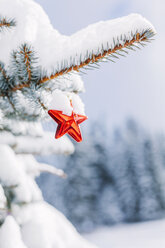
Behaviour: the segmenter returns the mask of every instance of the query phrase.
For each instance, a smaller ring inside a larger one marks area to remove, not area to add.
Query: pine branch
[[[37,58],[31,46],[25,44],[21,46],[19,50],[13,52],[12,55],[12,60],[11,67],[10,78],[9,82],[6,82],[6,87],[4,91],[1,91],[1,95],[0,96],[6,96],[10,105],[14,111],[14,114],[17,119],[21,118],[22,119],[26,119],[28,115],[32,120],[37,118],[38,115],[33,115],[33,113],[30,117],[28,112],[27,114],[24,107],[20,108],[20,106],[19,99],[12,94],[17,91],[19,89],[25,89],[23,94],[27,96],[26,97],[30,101],[36,104],[35,108],[41,107],[45,110],[47,111],[47,109],[44,104],[41,100],[41,96],[37,93],[36,88],[36,82],[37,84],[39,77],[40,69],[37,65],[36,67],[35,65],[37,61]],[[10,118],[12,118],[13,114],[10,110]],[[5,71],[2,71],[4,75],[5,75]],[[5,116],[7,117],[6,113]]]
[[[3,94],[5,92],[7,92],[9,85],[9,78],[7,74],[7,72],[4,67],[4,64],[0,62],[0,93]]]
[[[4,64],[0,62],[0,70],[1,78],[2,76],[4,80],[8,81],[8,78],[6,70],[4,68]]]
[[[46,111],[48,111],[48,109],[44,104],[39,97],[37,98],[38,102],[42,108]]]
[[[8,94],[7,96],[8,102],[9,102],[14,112],[17,112],[14,104],[12,101],[10,96]]]
[[[114,44],[113,48],[110,48],[108,42],[107,45],[107,49],[102,46],[102,50],[98,49],[98,53],[96,54],[92,53],[90,54],[89,55],[87,50],[87,57],[85,61],[81,61],[81,58],[80,60],[80,64],[76,65],[73,63],[68,67],[60,70],[49,76],[45,76],[41,78],[37,84],[39,85],[51,80],[57,78],[73,71],[75,71],[79,72],[81,68],[86,68],[90,69],[91,65],[93,66],[93,64],[97,65],[98,62],[104,62],[104,60],[109,60],[113,62],[115,61],[111,59],[117,58],[119,57],[115,55],[123,56],[125,55],[116,52],[120,51],[128,54],[124,49],[128,48],[126,49],[134,50],[134,48],[139,48],[139,44],[143,46],[145,45],[145,42],[149,42],[154,35],[155,35],[153,31],[151,30],[147,30],[141,33],[142,34],[138,33],[132,34],[132,39],[130,40],[125,40],[123,45],[122,39],[117,38],[116,41],[114,38]]]
[[[26,44],[23,45],[18,49],[12,53],[12,60],[7,72],[1,62],[0,67],[0,96],[1,110],[2,108],[4,118],[9,119],[26,120],[31,121],[39,119],[48,109],[45,94],[47,90],[51,91],[56,88],[60,88],[59,84],[64,81],[67,75],[74,75],[73,73],[79,72],[83,69],[91,70],[99,67],[99,62],[103,62],[112,61],[112,62],[120,56],[124,56],[128,54],[128,50],[132,50],[139,49],[151,41],[155,33],[154,27],[144,19],[137,15],[132,15],[134,16],[124,18],[114,23],[110,21],[92,26],[76,34],[71,39],[73,45],[68,52],[65,59],[59,61],[54,60],[55,69],[48,75],[44,70],[41,74],[41,69],[38,65],[38,59],[32,47]],[[119,24],[125,22],[126,28],[122,29]],[[103,30],[103,38],[97,40],[97,38]],[[86,34],[90,34],[91,33],[89,45]],[[138,25],[129,25],[129,22],[136,23]],[[93,29],[97,31],[96,34],[91,32]],[[115,32],[110,33],[111,27]],[[87,43],[83,48],[82,50],[82,45]],[[79,38],[83,36],[83,41]],[[74,50],[74,41],[76,49]],[[66,48],[69,48],[66,42]],[[77,40],[80,40],[77,45]],[[54,82],[53,79],[57,79]]]
[[[4,17],[5,18],[1,18],[0,16],[0,30],[2,30],[4,28],[8,28],[16,26],[16,23],[14,19],[8,19]]]
[[[35,53],[30,45],[29,47],[27,44],[23,44],[18,51],[14,51],[12,55],[12,68],[11,66],[12,73],[12,77],[16,80],[13,80],[13,84],[10,91],[14,92],[23,88],[27,88],[31,86],[32,84],[35,85],[38,80],[40,70],[38,66],[35,66],[35,63],[36,65],[38,59],[35,54]]]
[[[38,94],[35,88],[36,82],[38,82],[39,74],[39,70],[38,66],[35,66],[37,59],[31,47],[25,44],[20,47],[20,49],[12,53],[12,61],[10,69],[10,76],[7,76],[7,74],[2,63],[0,65],[0,74],[1,92],[0,96],[4,97],[4,101],[7,100],[6,104],[2,105],[1,107],[4,111],[5,117],[15,118],[20,119],[20,118],[24,120],[30,117],[30,120],[35,120],[33,119],[39,118],[39,114],[31,114],[29,117],[29,109],[27,113],[25,106],[21,106],[20,98],[15,94],[13,93],[17,91],[17,85],[22,85],[22,89],[25,89],[23,93],[27,99],[33,103],[33,106],[35,103],[34,109],[42,107],[45,111],[47,109],[44,104],[41,100],[40,94]]]
[[[25,83],[29,84],[31,81],[32,75],[31,60],[30,56],[32,52],[29,48],[28,50],[26,43],[22,48],[21,52],[20,50],[20,55],[21,53],[24,57],[24,62],[27,74],[27,82]]]
[[[110,47],[108,43],[106,48],[102,46],[97,53],[91,53],[91,54],[87,52],[86,59],[82,62],[80,57],[80,63],[75,65],[73,62],[67,67],[61,69],[49,76],[44,76],[36,81],[36,70],[32,65],[32,60],[36,60],[34,53],[27,45],[23,45],[20,52],[14,52],[13,55],[14,60],[16,69],[15,73],[18,74],[18,80],[14,80],[14,82],[21,82],[11,88],[10,91],[15,92],[15,91],[30,87],[32,81],[37,85],[35,86],[40,86],[49,81],[65,75],[74,71],[80,72],[79,71],[84,68],[88,69],[92,69],[93,65],[98,66],[98,62],[110,61],[114,62],[114,59],[118,58],[118,56],[124,56],[128,54],[127,49],[131,50],[135,50],[135,48],[139,48],[139,45],[143,46],[148,43],[155,34],[152,30],[146,30],[141,33],[137,32],[134,34],[131,32],[132,39],[128,40],[124,37],[117,38],[113,40],[114,45]],[[32,77],[32,72],[34,70],[35,79],[33,81]],[[24,63],[24,67],[22,71],[22,61]],[[39,79],[39,74],[37,76]]]

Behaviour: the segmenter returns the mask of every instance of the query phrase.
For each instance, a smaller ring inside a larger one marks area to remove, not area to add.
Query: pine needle
[[[90,65],[97,62],[105,62],[104,58],[113,62],[116,62],[112,60],[108,57],[112,57],[116,59],[119,58],[114,54],[117,54],[117,50],[126,53],[124,54],[128,54],[128,53],[125,49],[136,51],[136,49],[140,49],[138,45],[139,44],[142,46],[146,46],[146,43],[150,41],[153,36],[155,35],[153,31],[151,30],[147,30],[140,33],[132,34],[133,39],[129,40],[126,40],[126,36],[122,37],[125,41],[123,45],[121,44],[120,43],[119,39],[115,40],[114,38],[113,41],[114,45],[113,49],[112,47],[108,49],[109,44],[107,41],[107,47],[105,50],[102,44],[101,48],[101,52],[99,50],[97,54],[92,53],[90,54],[88,50],[86,53],[86,58],[84,62],[80,60],[80,64],[79,65],[75,65],[75,63],[72,63],[69,68],[62,69],[54,74],[48,77],[48,76],[43,77],[39,80],[38,84],[42,84],[48,81],[63,75],[69,72],[74,71],[79,71],[79,69],[84,68],[85,68]],[[71,58],[70,63],[72,60]]]

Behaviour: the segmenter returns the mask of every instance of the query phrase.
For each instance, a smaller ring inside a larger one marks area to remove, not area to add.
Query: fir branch
[[[14,51],[12,54],[12,65],[11,69],[12,71],[12,75],[15,80],[13,80],[14,84],[11,87],[11,91],[14,92],[23,88],[27,88],[31,86],[33,84],[34,86],[39,79],[40,69],[37,65],[36,67],[35,64],[36,64],[38,59],[35,54],[32,47],[27,45],[28,44],[23,44],[18,51]]]
[[[6,97],[7,95],[8,102],[9,102],[11,106],[15,113],[16,112],[17,112],[14,104],[11,99],[11,98],[7,93]]]
[[[7,119],[19,120],[31,122],[39,120],[42,117],[38,114],[34,114],[22,113],[23,112],[19,113],[18,111],[14,112],[11,113],[11,112],[5,114],[4,117]],[[8,131],[12,132],[11,131],[11,129],[6,127],[4,130],[4,126],[1,128],[0,126],[0,130],[5,131],[3,130]]]
[[[10,78],[5,68],[3,63],[1,61],[0,63],[0,96],[7,96],[8,92],[8,91],[10,88]]]
[[[26,44],[22,47],[22,51],[21,49],[20,54],[22,54],[24,56],[24,60],[25,66],[27,72],[28,78],[27,83],[28,85],[31,81],[32,75],[32,71],[31,60],[30,56],[32,52],[27,46]]]
[[[114,41],[114,47],[110,49],[107,42],[107,46],[106,50],[102,45],[102,50],[98,49],[98,53],[96,54],[93,53],[89,55],[87,50],[87,57],[84,62],[80,60],[80,64],[78,65],[74,65],[76,64],[72,62],[72,64],[68,67],[55,72],[55,73],[49,76],[45,76],[40,79],[37,84],[39,85],[51,80],[55,79],[68,73],[75,71],[79,72],[81,68],[85,68],[90,69],[89,67],[93,64],[97,65],[98,62],[103,62],[107,60],[114,62],[111,58],[115,58],[115,59],[119,57],[114,55],[116,54],[122,56],[122,54],[116,52],[121,51],[126,51],[122,49],[126,49],[134,50],[134,48],[132,47],[139,48],[137,45],[139,44],[143,46],[144,46],[145,42],[149,42],[154,35],[155,35],[153,31],[151,30],[147,30],[141,33],[132,34],[132,39],[130,40],[126,40],[125,39],[124,44],[120,44],[120,42],[118,38]]]
[[[125,49],[134,50],[139,47],[138,45],[144,46],[144,44],[150,41],[155,34],[152,30],[146,30],[141,33],[137,32],[134,34],[132,32],[132,40],[124,40],[124,43],[120,38],[122,45],[117,37],[116,41],[114,38],[114,47],[110,49],[107,41],[107,48],[101,47],[103,48],[99,49],[97,54],[93,53],[89,55],[87,50],[87,55],[85,60],[76,65],[72,62],[70,66],[57,71],[49,76],[44,76],[39,79],[37,81],[37,77],[40,78],[38,73],[36,77],[36,72],[41,71],[32,65],[32,62],[36,62],[36,58],[34,53],[31,48],[26,45],[26,44],[22,46],[19,52],[14,52],[12,56],[14,60],[15,66],[16,68],[15,73],[18,77],[18,80],[14,80],[14,82],[21,82],[13,86],[8,90],[14,92],[18,90],[21,90],[25,88],[29,88],[33,81],[36,86],[40,86],[45,83],[49,81],[57,78],[64,75],[75,71],[79,72],[82,68],[90,69],[94,65],[98,66],[98,62],[102,62],[109,61],[114,62],[114,58],[115,59],[119,57],[116,55],[122,56],[126,56],[121,53],[129,54]],[[25,65],[22,68],[22,62]],[[2,93],[0,96],[4,96]]]
[[[0,73],[4,80],[7,82],[9,78],[8,78],[6,70],[4,68],[4,64],[0,62]]]
[[[44,104],[39,97],[37,98],[38,102],[42,108],[46,111],[48,111],[48,109]]]
[[[16,26],[16,23],[14,19],[7,19],[6,17],[2,18],[0,16],[0,30],[2,30],[2,28],[8,28]]]
[[[7,71],[5,70],[4,65],[1,61],[0,64],[0,93],[2,94],[8,91],[9,83],[9,78],[7,74]]]

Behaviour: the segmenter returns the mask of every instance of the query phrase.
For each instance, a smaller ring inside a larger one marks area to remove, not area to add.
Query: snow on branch
[[[39,172],[45,172],[58,176],[62,178],[66,178],[67,176],[64,172],[63,170],[59,169],[58,169],[55,167],[44,163],[40,163],[39,166],[39,168],[37,168],[41,171]]]
[[[13,92],[31,87],[31,82],[34,81],[37,88],[47,82],[59,78],[74,71],[79,72],[84,68],[94,68],[98,67],[98,63],[102,61],[107,60],[114,62],[114,60],[120,56],[124,56],[128,54],[128,50],[134,50],[144,46],[151,41],[156,32],[152,24],[140,15],[138,14],[132,14],[127,16],[108,21],[104,21],[91,25],[84,29],[74,34],[66,39],[61,39],[61,43],[60,41],[57,53],[56,41],[60,38],[52,35],[51,39],[49,41],[45,40],[36,41],[33,48],[29,48],[26,44],[21,47],[20,51],[14,52],[13,56],[17,70],[14,74],[20,74],[18,84],[8,90]],[[38,65],[35,69],[35,61],[41,61],[41,65],[42,71],[40,71]],[[36,47],[37,44],[44,46],[44,52]],[[36,58],[35,52],[35,48],[40,56]],[[24,67],[20,72],[22,61],[24,63]],[[51,49],[45,46],[45,43],[50,45]],[[34,80],[32,80],[32,71],[34,76]],[[49,57],[49,62],[42,63],[48,60]],[[49,69],[54,67],[53,71]],[[36,73],[38,70],[39,74]]]
[[[35,158],[31,155],[24,154],[22,155],[17,155],[17,157],[23,166],[26,172],[30,177],[35,178],[39,176],[42,173],[46,172],[62,178],[66,178],[67,175],[65,174],[63,170],[57,168],[53,165],[50,165],[45,163],[41,163],[37,162]]]
[[[6,144],[10,146],[17,154],[22,154],[45,155],[45,156],[53,154],[63,154],[68,155],[73,153],[74,151],[74,147],[68,137],[62,137],[61,139],[55,140],[53,139],[54,135],[54,133],[50,132],[46,132],[41,136],[37,137],[33,137],[28,135],[22,136],[15,136],[13,135],[9,132],[2,132],[4,133],[0,133],[0,144]]]
[[[0,45],[3,48],[0,54],[0,59],[3,63],[0,64],[0,104],[4,119],[9,120],[15,119],[26,121],[34,121],[46,118],[48,109],[52,108],[52,100],[57,103],[56,99],[52,97],[54,90],[61,90],[64,96],[67,94],[67,98],[72,98],[73,92],[77,94],[83,89],[82,85],[77,74],[84,69],[98,68],[99,62],[107,60],[114,61],[119,55],[124,56],[128,53],[128,49],[133,50],[150,42],[153,36],[156,32],[151,23],[138,14],[132,14],[128,16],[112,20],[100,22],[89,26],[70,36],[61,35],[58,31],[53,28],[48,18],[39,5],[32,1],[25,0],[23,5],[21,0],[17,1],[5,0],[0,4],[3,15],[11,14],[7,8],[7,3],[12,3],[12,15],[17,19],[17,27],[4,35],[1,36]],[[62,110],[65,111],[70,105],[70,101]],[[2,128],[6,125],[4,121],[1,124]]]
[[[89,26],[85,29],[78,32],[70,37],[70,42],[68,43],[72,46],[68,48],[68,44],[64,45],[64,54],[67,54],[66,59],[61,60],[61,65],[59,70],[55,69],[56,72],[48,76],[42,77],[38,84],[41,84],[53,79],[57,78],[72,71],[79,71],[83,68],[89,66],[93,64],[97,65],[97,63],[102,61],[106,59],[114,62],[114,59],[127,53],[126,49],[134,50],[134,48],[139,48],[145,46],[147,42],[151,41],[156,32],[153,26],[144,18],[140,15],[136,14],[131,14],[131,15],[113,20],[102,22],[97,23]]]

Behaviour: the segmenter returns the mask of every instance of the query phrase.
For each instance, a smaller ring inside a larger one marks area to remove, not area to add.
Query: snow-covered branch
[[[2,1],[0,4],[1,10],[4,15],[10,14],[6,7],[8,2],[12,8],[12,16],[16,18],[17,24],[16,28],[1,35],[0,45],[3,49],[0,54],[0,61],[2,61],[0,68],[0,106],[5,119],[14,119],[28,121],[34,121],[46,118],[48,110],[52,108],[50,99],[54,91],[58,89],[67,93],[64,95],[70,98],[80,91],[79,87],[74,87],[78,84],[79,79],[75,78],[73,72],[80,72],[85,69],[98,67],[99,62],[106,60],[114,61],[119,55],[123,56],[127,54],[127,50],[133,50],[138,47],[143,46],[149,42],[156,31],[150,22],[138,14],[132,14],[125,17],[93,24],[68,37],[60,34],[53,28],[44,12],[37,4],[32,1],[24,1],[24,5],[20,1],[14,2],[10,0]],[[62,109],[57,109],[64,112],[69,107],[70,101],[68,101],[68,106]],[[68,85],[66,88],[66,77],[68,80]],[[35,16],[33,11],[35,8]]]
[[[87,28],[80,31],[70,37],[70,42],[71,48],[68,47],[68,41],[64,46],[64,54],[68,55],[61,61],[60,70],[55,69],[55,73],[48,76],[43,77],[37,84],[43,83],[68,73],[72,71],[79,71],[83,68],[102,61],[105,59],[112,61],[120,56],[123,56],[123,51],[126,55],[126,49],[134,50],[134,49],[142,47],[148,42],[152,40],[151,39],[156,33],[154,27],[144,18],[140,15],[136,14],[131,14],[131,15],[113,20],[102,22],[97,23],[89,26]]]
[[[21,136],[15,136],[13,135],[9,132],[2,132],[4,133],[0,133],[0,143],[9,145],[17,154],[26,154],[41,155],[62,154],[70,154],[74,152],[74,147],[70,140],[66,137],[62,137],[61,139],[55,140],[54,139],[54,133],[52,132],[46,132],[41,136],[35,137],[27,135]]]

